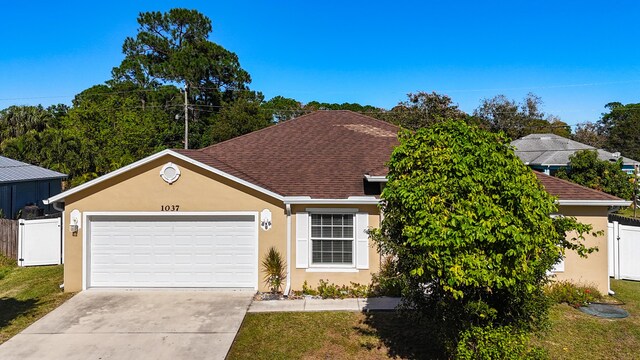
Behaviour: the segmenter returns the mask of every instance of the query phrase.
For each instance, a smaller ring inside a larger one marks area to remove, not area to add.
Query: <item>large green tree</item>
[[[407,94],[408,99],[400,103],[389,111],[383,114],[383,118],[388,121],[408,129],[417,129],[430,126],[437,123],[450,119],[456,119],[461,120],[467,118],[467,114],[460,110],[450,97],[433,92],[429,93],[421,92]]]
[[[484,99],[479,107],[474,111],[474,115],[480,123],[488,124],[490,130],[495,132],[502,131],[506,133],[512,140],[534,133],[551,133],[566,137],[570,137],[571,133],[570,127],[556,116],[550,115],[546,115],[542,110],[542,99],[534,94],[529,93],[521,103],[509,99],[503,95],[498,95],[489,99]]]
[[[32,130],[38,131],[42,131],[47,128],[54,128],[58,126],[61,118],[67,113],[68,107],[61,105],[54,105],[45,109],[42,105],[34,106],[16,106],[14,105],[0,111],[0,144],[5,140],[23,135]]]
[[[284,121],[292,119],[305,113],[306,111],[303,107],[302,103],[292,98],[288,98],[278,95],[265,102],[261,103],[261,108],[268,112],[270,112],[273,114],[274,122],[278,123]]]
[[[607,144],[607,137],[603,134],[601,129],[597,123],[590,122],[578,123],[572,137],[572,139],[581,143],[586,144],[592,146],[596,148],[604,148]]]
[[[221,142],[241,135],[264,128],[273,124],[273,113],[260,107],[262,96],[261,94],[252,94],[248,96],[242,96],[222,108],[218,114],[211,128],[211,143]]]
[[[599,122],[600,132],[607,138],[605,148],[611,151],[618,151],[624,156],[637,160],[640,160],[640,103],[636,104],[628,104],[624,105],[618,102],[612,102],[605,106],[609,111],[603,114]]]
[[[157,12],[141,12],[138,18],[139,28],[136,37],[129,37],[124,41],[123,50],[125,58],[119,66],[114,68],[112,72],[114,82],[125,82],[134,84],[144,92],[162,85],[177,84],[185,88],[190,105],[188,115],[194,122],[195,138],[200,138],[207,133],[215,115],[223,106],[227,106],[240,96],[244,98],[255,94],[247,89],[251,79],[248,73],[241,67],[236,54],[209,40],[212,29],[211,20],[197,11],[179,8],[174,8],[165,13]],[[189,146],[195,147],[196,143]]]
[[[629,200],[633,197],[634,185],[632,181],[632,177],[622,170],[622,158],[615,162],[598,159],[597,151],[593,150],[585,150],[574,153],[570,158],[569,168],[565,169],[560,169],[556,174],[557,177],[571,181],[587,187],[608,193],[621,198]]]
[[[532,171],[522,163],[513,151],[506,136],[485,131],[461,121],[447,121],[413,132],[405,131],[400,134],[400,144],[394,151],[389,162],[388,182],[382,194],[381,212],[385,214],[380,229],[371,232],[381,252],[395,260],[396,271],[405,283],[404,294],[409,304],[438,329],[434,341],[440,340],[446,344],[455,343],[463,331],[472,327],[512,326],[520,329],[533,326],[546,317],[547,307],[542,287],[548,282],[547,271],[560,259],[562,248],[569,248],[583,255],[594,249],[586,249],[579,240],[591,228],[570,218],[553,219],[549,216],[557,211],[554,198],[546,192]],[[577,238],[566,238],[569,229],[577,229]]]

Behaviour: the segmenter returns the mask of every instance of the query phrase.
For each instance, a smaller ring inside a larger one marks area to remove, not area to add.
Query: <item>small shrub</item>
[[[274,294],[280,291],[283,283],[287,276],[286,269],[286,264],[281,255],[274,247],[271,247],[262,263],[265,274],[264,281],[269,287]]]
[[[386,296],[401,297],[404,284],[401,276],[395,267],[395,263],[392,257],[385,257],[381,263],[379,272],[372,275],[371,292],[373,296]]]
[[[496,327],[486,326],[488,327],[473,327],[462,333],[457,345],[455,353],[455,359],[472,360],[485,360],[501,359],[508,360],[531,359],[546,359],[547,355],[542,349],[529,347],[529,337],[527,333],[516,329],[510,326]]]
[[[547,296],[555,303],[566,303],[575,308],[586,305],[592,302],[602,300],[603,296],[595,287],[591,286],[576,285],[568,281],[560,281],[551,283],[546,289]]]
[[[316,296],[319,296],[325,299],[329,298],[334,299],[341,299],[348,298],[365,297],[369,296],[370,292],[369,286],[353,282],[350,283],[350,286],[344,285],[337,285],[326,280],[320,279],[317,289],[312,288],[306,281],[303,283],[302,290],[295,292],[296,294]]]
[[[306,280],[305,280],[302,287],[302,295],[318,296],[318,291],[309,286]]]

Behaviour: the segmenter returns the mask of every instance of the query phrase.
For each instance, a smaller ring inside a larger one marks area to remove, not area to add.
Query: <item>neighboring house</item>
[[[380,225],[379,195],[387,173],[385,165],[397,143],[397,126],[349,111],[319,111],[199,150],[165,150],[51,198],[48,203],[64,204],[65,291],[76,291],[93,287],[225,287],[267,290],[260,263],[272,245],[285,256],[288,266],[287,289],[300,290],[305,281],[315,287],[321,278],[337,284],[361,283],[368,284],[380,265],[380,256],[365,230]],[[559,197],[562,211],[594,224],[597,229],[606,229],[608,208],[625,202],[614,197],[561,180],[545,178],[549,192]],[[587,260],[576,261],[568,254],[564,272],[578,280],[596,284],[606,292],[608,282],[606,261],[600,277],[600,254]]]
[[[50,205],[44,205],[43,200],[60,193],[62,188],[62,181],[67,175],[54,171],[8,158],[0,156],[0,208],[5,218],[15,218],[21,209],[28,205],[36,205],[42,215],[54,212],[59,212]]]
[[[624,157],[620,156],[620,153],[613,153],[584,144],[553,134],[531,134],[516,140],[511,143],[516,149],[516,155],[527,165],[534,169],[549,175],[554,175],[557,170],[561,168],[565,168],[569,166],[570,158],[575,152],[583,150],[597,150],[599,160],[613,161],[614,162],[622,159],[624,172],[631,174],[636,166],[640,165],[640,162]]]

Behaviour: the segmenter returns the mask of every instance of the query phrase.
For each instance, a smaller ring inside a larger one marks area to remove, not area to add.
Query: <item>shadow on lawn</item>
[[[5,297],[0,299],[0,329],[6,326],[19,316],[28,312],[36,306],[37,300],[33,299],[23,300],[19,300],[12,298]]]
[[[368,327],[356,327],[356,331],[360,332],[363,336],[375,336],[387,347],[389,356],[407,359],[444,359],[443,350],[435,339],[438,337],[433,334],[434,329],[419,321],[409,313],[390,311],[392,312],[373,312],[365,313],[366,317],[364,323]]]

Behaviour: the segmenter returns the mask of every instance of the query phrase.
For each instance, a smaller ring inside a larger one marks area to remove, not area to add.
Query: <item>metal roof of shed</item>
[[[67,178],[66,174],[61,173],[34,165],[29,164],[5,157],[0,156],[0,183],[20,182],[36,180],[54,179],[61,178]]]

